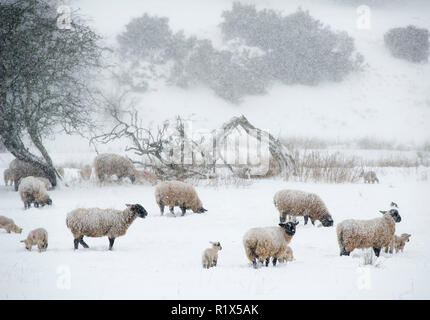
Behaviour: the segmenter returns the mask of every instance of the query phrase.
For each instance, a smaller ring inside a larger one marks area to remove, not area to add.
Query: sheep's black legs
[[[83,237],[82,235],[79,239],[79,243],[85,248],[89,248],[89,246],[84,242]]]
[[[275,265],[276,267],[277,259],[277,258],[273,258],[272,262],[274,267]]]
[[[350,254],[351,253],[345,250],[347,249],[343,248],[342,247],[340,254],[340,256],[344,255],[349,256]]]
[[[164,207],[165,207],[161,202],[159,206],[160,210],[162,216],[164,213]]]
[[[305,226],[308,222],[309,217],[308,216],[304,216],[304,224]]]
[[[74,249],[77,250],[78,248],[79,243],[79,239],[74,239]]]
[[[374,247],[373,249],[375,253],[376,257],[380,257],[379,256],[381,249],[382,248],[376,248]]]
[[[311,217],[311,221],[312,225],[315,225],[314,221]]]
[[[182,216],[184,216],[186,212],[186,208],[183,206],[180,207],[180,208],[182,211]]]
[[[265,264],[267,268],[268,266],[270,261],[270,257],[266,259],[266,263]]]
[[[172,215],[174,215],[174,207],[172,206],[170,207],[169,208],[169,209]]]
[[[115,238],[109,238],[109,250],[112,250],[112,248],[114,244]]]

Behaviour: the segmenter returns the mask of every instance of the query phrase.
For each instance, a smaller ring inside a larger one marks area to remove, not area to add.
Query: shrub
[[[426,29],[421,29],[411,25],[404,28],[394,28],[389,30],[384,36],[384,41],[386,46],[394,57],[401,58],[413,62],[427,62],[429,53],[429,31]]]

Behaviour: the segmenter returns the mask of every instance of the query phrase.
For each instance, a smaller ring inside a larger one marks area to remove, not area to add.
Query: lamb
[[[291,248],[292,247],[287,246],[286,249],[283,254],[282,254],[278,257],[278,261],[281,263],[291,261],[295,260],[294,259],[293,252]]]
[[[288,245],[295,233],[297,223],[288,222],[286,223],[280,223],[279,226],[266,227],[252,228],[246,232],[243,238],[243,242],[246,254],[250,262],[253,264],[254,268],[257,268],[257,259],[262,265],[265,260],[267,268],[271,257],[273,258],[272,262],[275,267],[279,258],[283,258],[287,250]]]
[[[14,222],[13,220],[4,216],[0,216],[0,228],[5,229],[9,234],[12,230],[15,233],[20,233],[22,232],[22,228],[18,227]]]
[[[135,167],[132,162],[128,159],[122,156],[115,154],[106,153],[104,154],[100,154],[95,158],[94,162],[94,166],[96,174],[100,182],[104,182],[105,178],[113,175],[117,176],[119,180],[125,177],[131,178],[130,179],[133,184],[136,179],[136,171]]]
[[[164,207],[169,205],[170,212],[174,215],[174,207],[179,206],[182,211],[182,216],[184,216],[187,209],[191,209],[194,213],[202,213],[208,211],[203,208],[202,204],[193,186],[189,184],[183,182],[177,181],[167,181],[159,183],[156,187],[155,193],[156,201],[160,208],[161,214],[162,216],[164,213]]]
[[[357,220],[351,219],[345,220],[338,224],[336,229],[337,233],[338,242],[340,249],[340,255],[348,255],[349,257],[350,252],[357,248],[373,248],[376,256],[379,257],[381,248],[388,246],[393,238],[395,231],[395,224],[400,222],[401,218],[397,209],[391,209],[387,212],[383,211],[383,217],[369,220]]]
[[[372,184],[376,182],[379,183],[379,179],[377,177],[375,172],[373,171],[368,171],[366,172],[362,171],[360,175],[360,177],[363,177],[364,181],[364,183],[372,183]]]
[[[44,185],[47,190],[51,190],[53,188],[52,185],[48,179],[43,177],[34,177],[37,179],[41,181]],[[19,185],[20,184],[23,178],[22,177],[19,181]]]
[[[30,208],[33,202],[35,207],[47,205],[52,205],[52,201],[49,196],[46,190],[44,183],[35,177],[31,176],[23,178],[19,186],[18,190],[21,198],[24,203],[24,209]]]
[[[405,246],[405,243],[410,241],[409,239],[411,236],[411,234],[404,233],[400,236],[394,235],[391,242],[390,242],[389,246],[385,247],[385,252],[393,253],[393,251],[394,249],[397,254],[399,251],[402,251],[402,253]]]
[[[205,268],[209,269],[209,268],[217,265],[218,253],[218,251],[222,250],[222,248],[220,242],[209,242],[212,244],[212,248],[207,248],[203,253],[202,258],[202,262],[203,268]]]
[[[13,175],[11,169],[8,168],[4,170],[4,180],[5,186],[8,186],[10,181],[10,185],[12,185],[13,181]]]
[[[126,204],[126,209],[122,211],[113,209],[87,208],[79,208],[72,211],[67,214],[66,223],[67,227],[71,230],[74,238],[74,250],[78,249],[78,244],[81,244],[85,248],[90,248],[83,240],[83,236],[94,237],[100,237],[107,236],[109,240],[109,250],[112,250],[114,244],[115,238],[125,235],[128,228],[137,217],[144,218],[147,216],[147,211],[139,204]]]
[[[333,220],[324,203],[318,195],[297,190],[287,190],[281,190],[276,193],[274,197],[274,204],[280,214],[280,222],[284,224],[287,216],[304,216],[304,223],[307,224],[309,217],[313,225],[314,225],[315,220],[320,220],[324,227],[329,227],[333,225]],[[295,222],[294,220],[289,222]]]
[[[26,240],[19,241],[25,243],[25,246],[27,250],[31,251],[32,247],[32,246],[37,245],[39,250],[39,252],[44,251],[47,249],[48,245],[48,234],[46,230],[42,228],[37,228],[39,229],[32,230],[28,235]]]

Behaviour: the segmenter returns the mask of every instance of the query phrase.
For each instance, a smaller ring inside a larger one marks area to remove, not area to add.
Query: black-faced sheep
[[[109,250],[112,250],[115,238],[125,235],[128,228],[137,217],[144,218],[148,215],[146,211],[140,204],[126,204],[127,208],[123,210],[92,208],[81,208],[73,210],[67,214],[66,223],[67,227],[71,230],[74,238],[74,248],[78,250],[78,244],[81,244],[84,248],[88,248],[88,246],[83,239],[84,236],[93,237],[100,237],[107,236],[109,240]]]
[[[404,252],[403,251],[404,248],[406,243],[410,241],[409,239],[411,236],[411,234],[404,233],[400,236],[394,235],[391,242],[390,242],[389,246],[385,247],[385,252],[393,253],[394,249],[396,254],[397,253],[400,251]]]
[[[303,216],[305,220],[306,225],[309,218],[310,218],[313,225],[316,220],[321,221],[322,225],[326,227],[329,227],[333,225],[333,220],[324,203],[319,196],[313,193],[310,193],[297,190],[281,190],[276,193],[274,197],[274,206],[278,209],[280,216],[280,223],[285,223],[287,215],[292,217],[299,216]]]
[[[209,242],[213,245],[211,246],[213,247],[205,249],[202,256],[202,262],[203,268],[205,268],[209,269],[209,268],[217,265],[218,253],[218,251],[222,250],[222,248],[220,242]]]
[[[20,233],[22,232],[22,228],[18,227],[14,222],[13,220],[4,216],[0,216],[0,229],[5,229],[9,234],[12,230],[15,233]]]
[[[373,171],[368,171],[366,172],[362,171],[360,175],[360,177],[363,177],[365,183],[372,183],[372,184],[376,182],[379,183],[379,179],[377,177],[375,172]]]
[[[284,256],[287,250],[288,245],[295,233],[297,223],[288,222],[286,223],[280,223],[279,226],[252,228],[246,232],[243,238],[243,243],[247,257],[256,269],[257,267],[257,262],[263,263],[266,262],[267,267],[272,256],[273,266],[275,266],[279,258]]]
[[[171,213],[174,214],[174,207],[179,206],[182,211],[182,216],[184,215],[187,209],[191,209],[194,213],[202,213],[206,211],[203,207],[201,202],[193,186],[189,184],[183,182],[177,181],[168,181],[159,183],[156,187],[155,194],[156,201],[159,207],[160,207],[161,215],[163,215],[165,206],[169,207]]]
[[[345,220],[338,224],[336,229],[337,233],[338,242],[340,249],[340,255],[349,255],[351,251],[357,248],[365,249],[366,248],[373,248],[376,256],[379,256],[381,248],[388,246],[392,240],[395,232],[395,223],[401,222],[401,218],[397,209],[391,209],[387,212],[383,213],[383,217],[369,220],[357,220],[351,219]]]
[[[18,189],[21,198],[24,203],[25,209],[30,208],[32,203],[34,203],[34,206],[37,207],[46,205],[51,205],[52,201],[49,196],[46,190],[44,183],[40,180],[32,176],[29,176],[22,179]]]
[[[135,167],[131,161],[125,157],[115,154],[106,153],[104,154],[99,154],[94,160],[94,166],[97,177],[101,183],[109,176],[116,175],[119,180],[123,178],[128,177],[133,184],[136,179],[136,171]]]
[[[23,240],[20,241],[24,243],[27,250],[31,251],[32,247],[32,246],[37,245],[39,250],[39,252],[46,250],[48,246],[48,234],[46,230],[42,228],[38,228],[38,229],[33,230],[28,234],[27,239]]]

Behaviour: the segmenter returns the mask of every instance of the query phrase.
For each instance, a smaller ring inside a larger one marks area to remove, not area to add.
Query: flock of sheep
[[[297,217],[302,216],[306,225],[309,219],[313,225],[319,220],[324,227],[333,227],[334,221],[325,204],[317,194],[296,190],[281,190],[274,195],[274,204],[279,212],[280,224],[276,226],[252,228],[245,233],[243,240],[246,256],[255,268],[264,264],[268,266],[271,258],[274,267],[278,262],[293,261],[293,251],[289,245],[296,232]],[[409,240],[410,234],[395,235],[395,224],[401,221],[397,205],[393,201],[387,211],[381,211],[382,217],[366,220],[347,219],[337,224],[336,231],[341,255],[349,255],[354,249],[372,248],[378,257],[384,247],[386,252],[403,251],[405,244]],[[143,218],[147,217],[147,211],[139,204],[126,204],[126,208],[122,210],[91,208],[79,208],[67,213],[66,224],[74,238],[74,250],[78,249],[79,244],[85,248],[89,247],[83,237],[100,237],[107,236],[109,240],[109,250],[112,250],[116,238],[125,235],[128,228],[137,217]],[[52,187],[41,170],[27,163],[14,159],[5,173],[5,183],[12,180],[27,210],[33,203],[35,207],[53,204],[47,192]],[[155,190],[155,199],[163,216],[165,205],[169,207],[171,213],[174,214],[174,207],[178,206],[184,215],[188,209],[196,213],[203,213],[207,211],[203,206],[193,186],[187,183],[178,181],[165,181],[157,184]],[[138,179],[145,179],[155,185],[156,177],[151,173],[138,171],[129,159],[115,154],[99,154],[94,161],[94,167],[97,178],[101,182],[115,174],[119,179],[128,177],[133,183]],[[30,231],[26,240],[22,240],[25,244],[26,249],[30,250],[35,244],[41,252],[48,248],[48,233],[44,228]],[[212,246],[204,251],[202,257],[202,264],[204,268],[217,266],[218,253],[222,248],[220,242],[211,242]],[[14,220],[0,215],[0,227],[9,232],[21,233],[22,229],[15,225]],[[377,175],[368,174],[365,178],[374,182]]]

